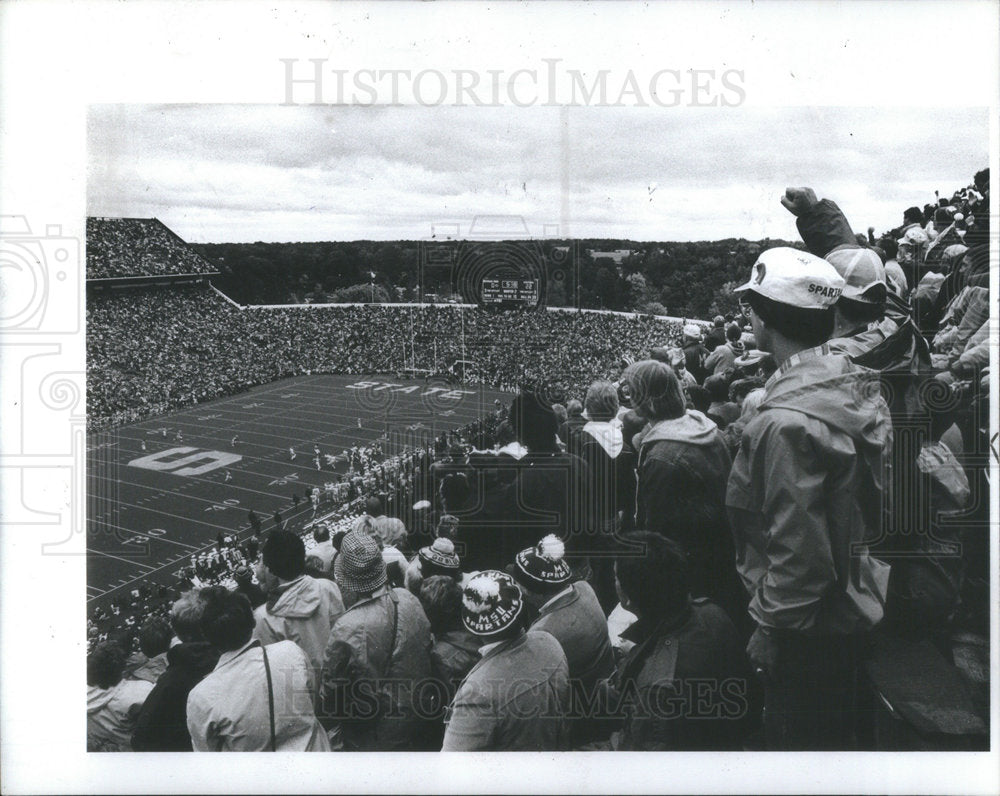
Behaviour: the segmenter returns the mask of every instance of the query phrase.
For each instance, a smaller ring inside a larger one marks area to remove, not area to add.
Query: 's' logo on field
[[[181,476],[196,476],[239,462],[243,457],[232,452],[210,451],[201,451],[193,447],[176,447],[128,461],[128,466],[165,472]]]

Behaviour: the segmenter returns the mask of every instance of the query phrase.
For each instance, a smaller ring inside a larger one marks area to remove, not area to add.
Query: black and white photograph
[[[2,60],[38,70],[35,87],[6,69],[2,228],[3,546],[3,766],[8,792],[561,792],[990,792],[996,787],[997,425],[997,207],[990,188],[998,147],[997,3],[760,3],[290,4],[280,12],[262,4],[37,3],[55,12],[51,59],[15,43]],[[66,105],[24,123],[31,92],[58,84]],[[38,33],[38,9],[17,1],[2,11],[11,30]],[[68,763],[61,773],[37,763],[51,726]],[[339,756],[207,756],[203,752],[324,752]],[[87,54],[78,76],[59,43]]]

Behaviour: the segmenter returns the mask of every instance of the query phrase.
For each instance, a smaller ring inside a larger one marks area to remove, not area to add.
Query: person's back
[[[357,751],[381,751],[419,748],[424,721],[414,703],[414,686],[432,675],[430,625],[417,598],[404,588],[390,589],[384,585],[352,605],[339,617],[330,634],[323,663],[323,690],[328,705],[335,705],[345,715],[332,715],[331,719],[340,720],[346,749]],[[367,718],[352,713],[343,691],[344,685],[356,695],[368,688],[372,694],[384,694],[392,705],[387,709]]]
[[[324,654],[331,627],[344,610],[344,603],[338,586],[332,581],[314,578],[305,574],[305,549],[301,538],[289,531],[273,531],[263,545],[261,574],[268,582],[268,600],[254,611],[255,627],[254,634],[264,645],[288,638],[298,644],[306,654],[315,678],[319,679]]]
[[[587,695],[592,694],[597,681],[610,676],[614,669],[614,659],[610,644],[605,614],[592,587],[586,581],[576,581],[567,592],[554,598],[541,607],[538,617],[531,626],[531,630],[550,633],[559,642],[567,658],[568,672],[573,685]]]
[[[265,644],[285,639],[291,640],[300,646],[306,654],[316,676],[321,671],[323,656],[332,626],[344,611],[344,607],[339,588],[330,580],[313,578],[307,575],[302,575],[293,581],[281,584],[272,590],[266,603],[255,609],[254,616],[256,621],[255,636]]]
[[[128,751],[130,747],[130,737],[142,706],[154,685],[146,680],[122,680],[108,688],[89,686],[87,698],[87,751]]]
[[[138,718],[131,742],[134,751],[192,751],[192,745],[186,722],[186,702],[191,689],[213,670],[218,661],[219,652],[205,641],[181,642],[167,651],[168,666],[146,699]]]
[[[752,675],[741,639],[733,623],[720,607],[706,599],[693,600],[688,609],[651,627],[648,623],[635,622],[621,637],[635,644],[620,664],[613,682],[618,693],[624,695],[625,722],[622,730],[612,738],[612,747],[620,751],[695,751],[738,750],[754,718],[752,707],[756,704]],[[647,705],[674,705],[674,710],[646,710]],[[701,697],[696,696],[701,683],[712,684]]]
[[[306,656],[298,645],[288,639],[263,646],[254,639],[238,650],[222,654],[215,669],[191,690],[187,704],[187,723],[195,751],[270,751],[272,747],[270,729],[272,714],[274,719],[276,751],[329,751],[329,741],[314,713],[312,706],[315,687]],[[265,653],[271,677],[270,686],[265,665]],[[273,702],[273,714],[268,696]]]
[[[567,748],[568,737],[564,716],[569,697],[568,666],[560,643],[549,633],[529,631],[490,650],[469,673],[455,696],[445,734],[442,751],[559,751]]]

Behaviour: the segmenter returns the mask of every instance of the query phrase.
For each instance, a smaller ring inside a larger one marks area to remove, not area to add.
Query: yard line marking
[[[132,560],[113,555],[100,550],[89,549],[86,553],[100,555],[106,557],[111,558],[133,565],[139,566],[151,571],[153,571],[154,567]]]

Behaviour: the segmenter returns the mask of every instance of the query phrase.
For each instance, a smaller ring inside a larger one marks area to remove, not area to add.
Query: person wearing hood
[[[87,657],[87,751],[128,751],[131,735],[144,702],[153,688],[153,684],[146,680],[123,680],[126,658],[122,649],[114,642],[107,641],[97,645]]]
[[[614,422],[619,410],[618,392],[614,385],[606,381],[596,381],[588,388],[585,400],[587,422],[569,435],[568,450],[586,462],[589,479],[585,492],[590,502],[596,552],[608,552],[613,547],[615,531],[620,527],[619,514],[633,511],[635,480],[634,472],[635,458],[631,450],[625,447],[621,424]],[[592,583],[605,613],[609,613],[617,602],[611,561],[607,555],[591,557]]]
[[[289,531],[275,530],[268,535],[262,550],[262,571],[268,587],[268,601],[254,611],[255,622],[254,637],[265,645],[288,639],[297,643],[305,653],[317,683],[322,670],[323,658],[332,626],[345,610],[340,590],[337,584],[327,579],[316,579],[305,574],[305,550],[301,537]]]
[[[206,642],[199,628],[204,606],[196,591],[192,590],[183,594],[172,606],[170,614],[170,625],[180,642],[169,648],[166,654],[167,667],[148,696],[139,714],[131,740],[132,749],[136,751],[192,751],[192,741],[187,726],[186,704],[188,696],[193,687],[215,668],[219,658],[219,651]]]
[[[664,363],[654,360],[644,360],[631,365],[624,374],[636,409],[649,423],[634,439],[633,444],[638,454],[635,527],[664,535],[678,543],[686,554],[690,573],[692,594],[698,597],[708,596],[724,607],[738,624],[745,613],[745,605],[733,566],[733,550],[725,512],[725,491],[731,460],[728,449],[715,423],[699,411],[687,409],[683,392],[674,371]]]
[[[834,309],[846,283],[829,262],[808,253],[785,247],[765,251],[753,266],[750,280],[736,291],[744,294],[759,347],[773,354],[779,368],[766,383],[762,401],[744,430],[725,497],[736,542],[737,567],[750,596],[749,613],[757,626],[746,649],[765,686],[765,739],[768,749],[840,750],[853,748],[858,715],[856,687],[865,634],[883,618],[889,567],[869,556],[866,545],[880,534],[886,467],[891,447],[891,420],[872,371],[854,364],[847,356],[832,354],[825,344],[833,331]]]

